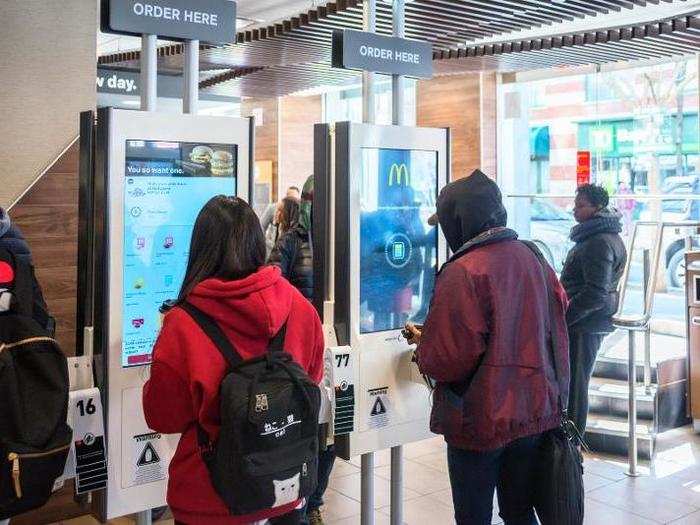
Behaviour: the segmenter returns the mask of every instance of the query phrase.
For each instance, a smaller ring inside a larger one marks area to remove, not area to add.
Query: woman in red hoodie
[[[201,211],[194,226],[187,269],[178,302],[188,301],[214,319],[244,359],[260,356],[286,321],[287,325],[285,348],[316,383],[322,379],[324,342],[321,324],[313,306],[290,284],[282,277],[278,268],[264,265],[266,248],[259,220],[250,206],[239,198],[217,196],[210,200]],[[162,329],[154,348],[150,379],[144,387],[143,403],[147,423],[153,430],[164,433],[183,433],[169,469],[168,501],[177,523],[192,525],[228,525],[253,523],[270,519],[272,523],[295,523],[298,502],[244,516],[233,516],[215,491],[197,445],[196,426],[197,421],[215,441],[220,430],[219,389],[227,366],[220,352],[189,315],[176,305],[165,316]]]

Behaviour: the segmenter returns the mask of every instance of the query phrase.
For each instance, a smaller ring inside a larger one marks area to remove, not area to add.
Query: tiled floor
[[[664,434],[659,440],[659,450],[653,468],[643,462],[640,470],[644,475],[638,478],[630,478],[625,475],[626,463],[623,458],[594,455],[587,457],[585,479],[587,493],[585,525],[648,525],[661,524],[684,525],[700,525],[700,437],[687,428]],[[454,523],[444,446],[440,437],[425,441],[406,446],[404,451],[405,461],[404,522],[409,525],[440,525]],[[338,460],[332,476],[323,512],[327,525],[360,525],[360,480],[359,457],[349,462]],[[389,452],[375,454],[375,525],[388,525],[390,521]],[[65,522],[60,525],[96,525],[95,521],[89,517]],[[130,525],[134,522],[127,518],[115,521],[109,525]],[[501,523],[495,509],[493,524]],[[160,525],[172,525],[172,520],[163,520]]]

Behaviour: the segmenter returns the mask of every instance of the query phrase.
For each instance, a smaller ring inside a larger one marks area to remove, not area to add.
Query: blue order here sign
[[[177,40],[198,40],[211,43],[234,43],[236,38],[236,2],[229,0],[137,0],[102,0],[102,31],[108,33],[127,34],[131,35],[150,34]]]

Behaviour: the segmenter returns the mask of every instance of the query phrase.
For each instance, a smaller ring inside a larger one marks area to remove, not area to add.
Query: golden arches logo
[[[410,186],[410,174],[407,167],[404,163],[401,164],[393,163],[390,169],[389,174],[388,184],[390,187],[394,185],[394,181],[399,186],[403,185],[406,186]]]

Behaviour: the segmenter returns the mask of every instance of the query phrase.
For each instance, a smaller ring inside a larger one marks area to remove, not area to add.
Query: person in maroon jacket
[[[423,328],[407,325],[418,345],[417,356],[421,372],[437,381],[431,418],[431,431],[444,435],[448,448],[448,464],[457,525],[487,525],[491,523],[493,495],[497,488],[500,514],[506,525],[533,525],[537,523],[533,507],[534,474],[539,446],[543,433],[558,426],[562,416],[558,401],[559,393],[568,394],[568,349],[565,317],[566,297],[552,268],[544,269],[530,248],[518,240],[515,232],[506,228],[506,214],[497,185],[478,170],[470,176],[451,183],[440,193],[437,206],[438,221],[454,254],[439,272],[429,313]],[[559,343],[556,352],[562,382],[556,380],[549,340],[549,307],[545,277],[551,290],[553,309],[552,329],[557,330]]]
[[[266,247],[260,223],[253,209],[240,198],[219,196],[210,200],[201,211],[194,226],[187,269],[178,302],[187,301],[212,316],[245,360],[265,353],[270,340],[287,323],[285,348],[317,383],[322,378],[324,342],[321,323],[313,306],[288,282],[282,277],[278,268],[265,265]],[[197,421],[215,440],[220,429],[220,385],[227,367],[223,356],[190,316],[176,305],[165,314],[162,328],[154,348],[150,379],[144,387],[143,403],[146,420],[150,428],[161,433],[182,433],[177,450],[170,464],[167,500],[177,523],[192,525],[224,525],[247,524],[268,519],[274,524],[297,524],[301,514],[293,510],[302,504],[297,502],[245,516],[233,516],[215,491],[197,445],[196,426]]]

